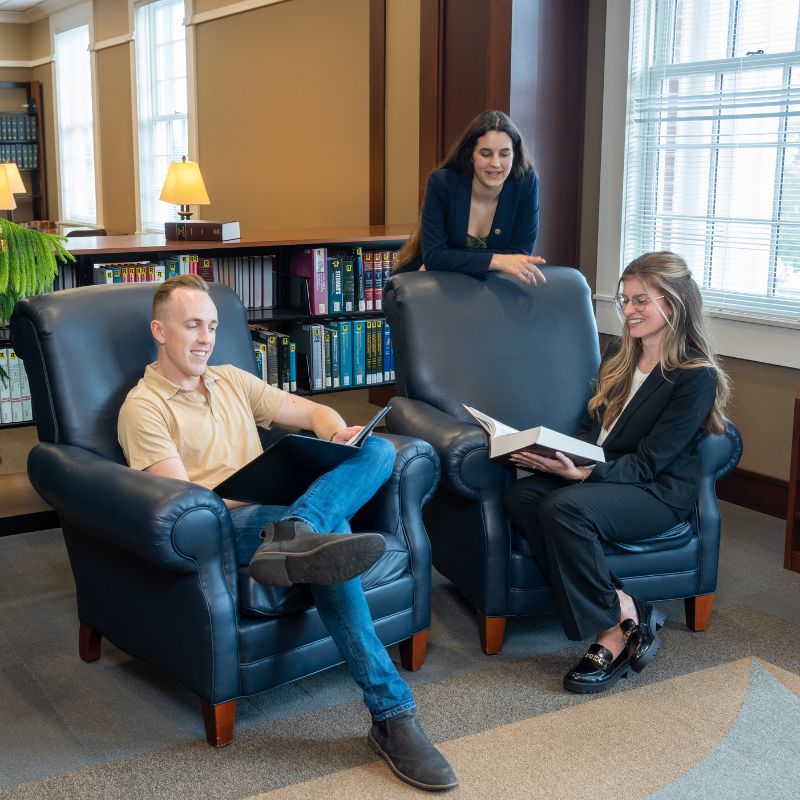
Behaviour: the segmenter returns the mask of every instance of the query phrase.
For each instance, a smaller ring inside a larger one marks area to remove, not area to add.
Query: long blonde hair
[[[444,159],[435,169],[449,168],[467,177],[472,177],[473,171],[472,156],[478,139],[491,131],[506,133],[512,141],[513,155],[510,179],[519,180],[532,168],[532,162],[521,133],[509,116],[502,111],[487,110],[474,117]],[[397,262],[393,267],[393,271],[421,256],[420,218],[416,227],[400,251]]]
[[[719,362],[711,344],[699,289],[684,259],[668,250],[644,254],[633,260],[625,269],[620,279],[619,288],[629,279],[638,278],[651,296],[662,295],[670,309],[669,324],[662,339],[659,366],[663,373],[676,369],[709,368],[717,375],[717,390],[714,404],[702,426],[704,431],[711,433],[722,433],[726,428],[725,409],[730,396],[730,381]],[[603,363],[599,374],[595,392],[588,405],[589,413],[605,424],[610,424],[619,416],[630,391],[635,368],[642,354],[642,341],[631,336],[625,324],[619,349]]]

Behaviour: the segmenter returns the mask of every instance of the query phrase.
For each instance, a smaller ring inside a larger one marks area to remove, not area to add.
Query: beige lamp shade
[[[204,205],[210,202],[197,162],[188,161],[184,158],[181,162],[171,162],[167,176],[160,195],[160,200],[170,203],[181,205]]]
[[[5,169],[0,169],[0,210],[12,210],[16,208],[16,202],[10,187],[8,177]]]
[[[22,194],[26,192],[17,164],[12,162],[6,162],[1,165],[4,169],[7,175],[10,189],[13,194]]]

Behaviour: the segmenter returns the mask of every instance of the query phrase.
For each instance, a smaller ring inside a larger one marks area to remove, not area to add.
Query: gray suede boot
[[[330,584],[343,582],[359,575],[375,563],[385,551],[385,541],[381,535],[376,533],[343,534],[331,533],[317,533],[304,522],[292,519],[283,519],[269,525],[262,531],[263,544],[256,550],[249,564],[249,574],[256,580],[266,585],[287,586],[298,583],[315,584]]]
[[[445,758],[432,744],[418,722],[415,712],[413,710],[380,722],[373,721],[372,727],[368,735],[368,743],[372,750],[384,759],[397,777],[411,785],[421,789],[432,791],[441,791],[456,787],[458,782],[453,770]]]

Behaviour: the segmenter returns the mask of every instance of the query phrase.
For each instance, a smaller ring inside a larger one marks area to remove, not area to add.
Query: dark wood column
[[[521,130],[532,154],[540,181],[541,226],[536,251],[552,264],[577,266],[580,238],[580,216],[588,11],[588,0],[421,0],[420,155],[420,191],[422,197],[428,172],[440,161],[471,118],[482,110],[494,108],[508,112]]]
[[[369,225],[385,225],[385,159],[386,155],[385,136],[386,92],[386,0],[370,0],[369,27],[369,212]]]

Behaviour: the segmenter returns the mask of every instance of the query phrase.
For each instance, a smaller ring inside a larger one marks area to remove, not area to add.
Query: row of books
[[[160,262],[140,261],[108,262],[95,264],[93,271],[93,283],[98,284],[144,282],[161,282],[180,274],[198,274],[208,281],[221,283],[230,287],[236,292],[246,307],[272,307],[274,300],[273,260],[271,256],[253,256],[210,258],[201,257],[196,254],[181,254],[174,257],[165,258]]]
[[[323,316],[344,313],[382,310],[383,285],[390,277],[393,265],[397,262],[399,251],[369,251],[360,247],[330,249],[322,247],[299,250],[293,254],[290,264],[291,275],[308,278],[309,298],[312,315]]]
[[[0,141],[12,141],[16,140],[35,141],[38,139],[37,125],[37,120],[34,115],[22,114],[0,114]]]
[[[10,161],[16,163],[19,169],[37,169],[39,165],[39,148],[38,144],[31,144],[13,143],[11,144],[0,144],[0,162]]]
[[[272,386],[288,391],[293,392],[297,390],[296,344],[288,334],[271,330],[263,324],[254,323],[250,325],[251,334],[256,357],[259,376]]]
[[[291,336],[296,345],[298,360],[306,367],[299,373],[308,372],[308,385],[304,387],[314,391],[370,385],[392,381],[395,377],[393,352],[389,325],[383,319],[358,319],[354,320],[331,321],[325,324],[295,324]]]
[[[33,420],[30,388],[27,374],[22,360],[18,358],[13,348],[6,348],[0,347],[0,424],[9,424]],[[7,378],[1,378],[4,372]]]

